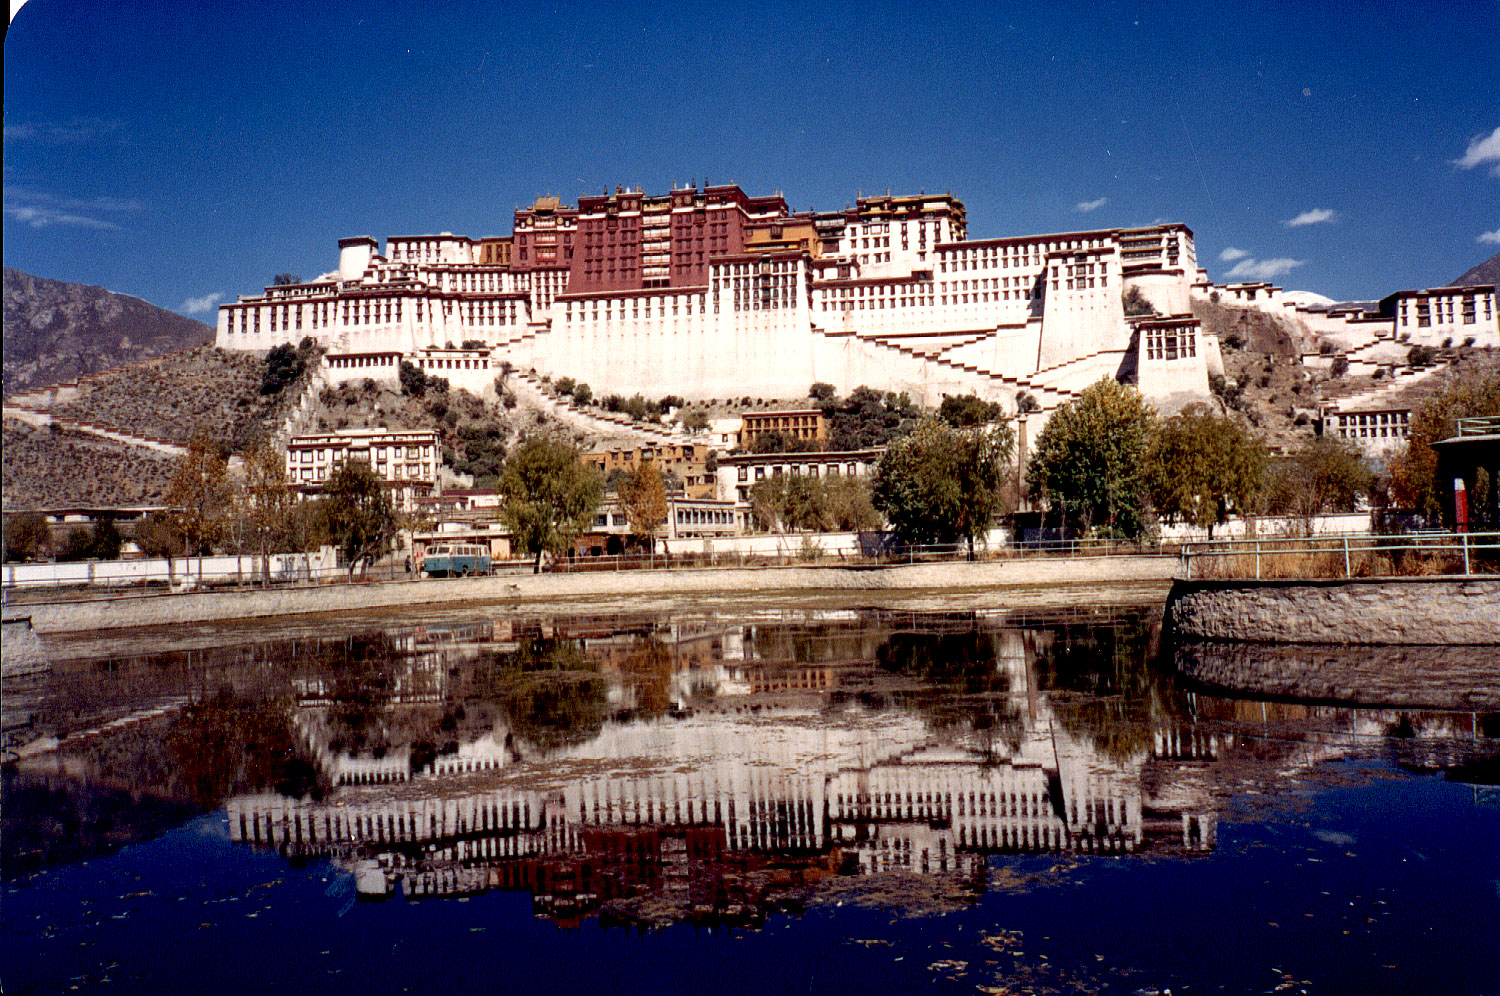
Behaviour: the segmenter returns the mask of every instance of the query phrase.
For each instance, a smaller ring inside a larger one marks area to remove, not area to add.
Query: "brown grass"
[[[1259,577],[1263,579],[1307,579],[1353,577],[1421,576],[1463,573],[1462,555],[1446,550],[1389,550],[1369,547],[1367,540],[1352,541],[1346,565],[1342,539],[1296,541],[1292,550],[1280,552],[1267,543],[1260,553]],[[1257,567],[1253,541],[1244,541],[1228,547],[1234,552],[1211,556],[1193,555],[1192,574],[1194,578],[1217,579],[1257,578]],[[1488,566],[1476,557],[1471,559],[1471,570],[1494,571],[1493,563]]]
[[[117,506],[159,503],[165,495],[175,468],[175,459],[169,455],[133,447],[92,435],[61,428],[37,428],[10,419],[3,422],[3,451],[0,456],[3,472],[4,507],[6,511],[74,506]]]
[[[186,445],[196,429],[202,428],[216,441],[237,451],[243,450],[275,428],[283,414],[282,409],[300,392],[300,383],[289,386],[279,395],[267,397],[258,393],[266,363],[259,355],[204,346],[110,371],[90,379],[85,393],[77,400],[56,407],[58,414],[140,435]]]

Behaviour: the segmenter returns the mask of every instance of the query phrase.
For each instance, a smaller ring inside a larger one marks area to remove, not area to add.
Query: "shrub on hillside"
[[[261,395],[277,394],[299,378],[305,368],[305,358],[289,344],[284,343],[271,349],[267,355],[260,390]]]

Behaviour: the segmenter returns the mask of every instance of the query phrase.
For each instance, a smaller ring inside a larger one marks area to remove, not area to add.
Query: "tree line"
[[[1395,503],[1435,522],[1442,509],[1434,441],[1454,435],[1457,418],[1500,413],[1500,372],[1458,377],[1413,415],[1407,446],[1391,461],[1390,474],[1378,477],[1348,442],[1326,436],[1313,437],[1276,456],[1243,422],[1200,403],[1163,417],[1132,387],[1102,379],[1053,412],[1022,469],[1016,466],[1016,433],[997,405],[972,396],[945,399],[936,411],[922,411],[904,395],[859,388],[841,401],[827,385],[813,385],[812,397],[840,418],[835,438],[852,449],[886,446],[871,479],[776,475],[756,483],[748,491],[752,522],[762,530],[877,530],[885,523],[903,543],[967,544],[971,553],[998,514],[1016,508],[1020,470],[1032,501],[1045,509],[1051,522],[1079,535],[1139,538],[1157,522],[1185,522],[1211,531],[1232,517],[1282,513],[1302,518],[1354,509],[1366,498]],[[265,443],[244,454],[244,474],[231,480],[225,452],[201,431],[179,461],[164,505],[135,528],[134,539],[146,555],[174,558],[224,550],[261,555],[335,545],[351,572],[390,552],[400,529],[421,525],[396,513],[387,490],[369,465],[351,460],[338,469],[317,499],[301,501],[287,481],[283,455]],[[605,494],[605,481],[567,441],[536,434],[494,457],[494,478],[514,550],[536,558],[563,555],[589,529]],[[36,515],[7,516],[4,532],[5,559],[117,557],[123,538],[109,519],[69,532],[55,550],[47,523]],[[613,482],[637,539],[653,540],[668,516],[665,477],[647,463]],[[1497,484],[1482,478],[1476,488],[1482,503]]]

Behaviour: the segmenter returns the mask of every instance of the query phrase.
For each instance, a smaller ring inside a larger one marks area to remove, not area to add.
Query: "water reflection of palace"
[[[864,630],[845,639],[788,627],[743,626],[652,637],[666,649],[674,719],[608,721],[593,737],[542,753],[520,741],[502,719],[427,765],[414,766],[407,746],[373,757],[333,749],[328,700],[304,695],[295,723],[317,763],[341,789],[321,802],[266,793],[236,797],[227,804],[231,838],[298,857],[330,857],[354,871],[362,895],[450,895],[496,888],[529,890],[544,911],[578,916],[612,901],[647,896],[684,916],[710,917],[763,909],[767,884],[834,874],[904,872],[982,879],[991,854],[1057,853],[1194,855],[1215,846],[1214,802],[1191,787],[1198,770],[1216,758],[1216,737],[1165,724],[1129,752],[1103,750],[1059,718],[1034,673],[1037,654],[1050,644],[1047,631],[995,630],[984,667],[1017,722],[1000,739],[957,728],[936,729],[919,708],[892,708],[886,696],[914,683],[873,666],[880,642]],[[614,633],[594,642],[615,705],[632,705],[628,663],[642,642]],[[419,643],[407,666],[427,660]],[[417,684],[400,676],[393,689]]]
[[[160,774],[160,744],[171,744],[188,784],[224,784],[231,839],[297,859],[326,857],[351,873],[362,896],[447,896],[497,889],[528,891],[539,911],[566,921],[593,914],[639,922],[750,920],[841,881],[910,872],[909,880],[981,885],[994,855],[1197,856],[1216,847],[1220,801],[1378,742],[1402,745],[1399,763],[1435,769],[1464,761],[1478,735],[1475,716],[1241,701],[1194,696],[1152,665],[1152,623],[1135,618],[1017,621],[974,613],[931,615],[875,611],[671,619],[613,616],[427,624],[374,633],[63,669],[56,715],[73,730],[56,753],[26,762],[35,775],[92,780],[139,792],[128,758]],[[207,749],[239,723],[248,723],[307,772],[290,779],[272,754],[257,768]]]

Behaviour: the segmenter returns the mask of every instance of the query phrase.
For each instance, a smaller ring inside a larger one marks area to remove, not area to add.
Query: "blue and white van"
[[[492,558],[486,545],[455,543],[440,543],[427,548],[421,569],[428,577],[455,577],[490,574],[492,570]]]

